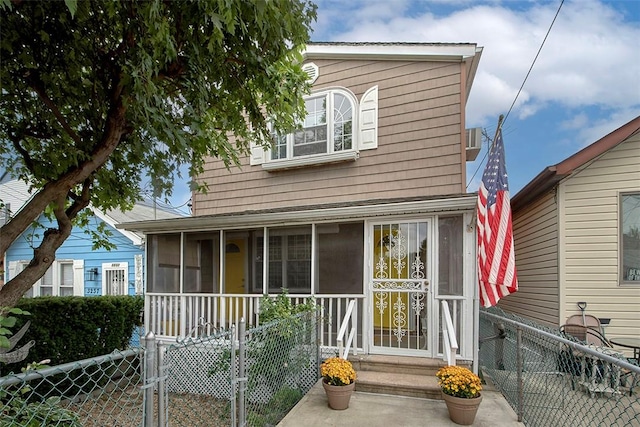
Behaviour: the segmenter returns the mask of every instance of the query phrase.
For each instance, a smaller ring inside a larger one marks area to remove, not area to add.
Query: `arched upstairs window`
[[[287,135],[272,134],[271,149],[265,149],[258,145],[252,146],[251,165],[261,164],[264,169],[271,170],[340,161],[356,160],[360,150],[377,148],[377,85],[363,94],[360,104],[350,91],[342,88],[329,89],[314,93],[305,98],[305,103],[307,114],[299,129]]]

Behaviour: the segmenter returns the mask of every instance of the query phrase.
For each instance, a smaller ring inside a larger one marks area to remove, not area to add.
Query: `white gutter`
[[[303,55],[304,60],[315,59],[360,59],[434,61],[461,61],[477,54],[477,45],[472,43],[448,44],[376,43],[340,43],[334,44],[313,43],[306,46]]]

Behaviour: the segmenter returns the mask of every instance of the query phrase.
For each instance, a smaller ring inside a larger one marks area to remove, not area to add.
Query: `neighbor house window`
[[[32,288],[23,295],[25,297],[48,296],[73,296],[74,294],[81,295],[81,292],[75,290],[82,287],[83,283],[76,283],[76,276],[74,273],[74,260],[61,260],[54,262],[40,279],[34,284]],[[20,272],[28,266],[28,261],[10,261],[11,278],[16,276]],[[78,260],[75,265],[82,271],[83,265],[82,261]]]
[[[33,292],[33,296],[70,296],[74,295],[74,285],[73,262],[68,262],[62,261],[60,262],[56,262],[49,268],[41,279],[34,285]]]
[[[349,150],[353,150],[354,128],[354,102],[350,96],[337,90],[334,90],[309,97],[304,101],[307,113],[301,128],[288,135],[273,134],[271,160],[289,159],[304,156],[327,154]]]
[[[640,285],[640,193],[621,193],[620,225],[621,233],[620,250],[621,277],[623,283]]]

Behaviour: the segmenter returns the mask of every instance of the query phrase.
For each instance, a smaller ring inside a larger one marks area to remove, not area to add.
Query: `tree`
[[[45,231],[29,265],[0,289],[0,306],[12,306],[47,271],[60,247],[89,204],[100,209],[129,209],[140,198],[142,178],[148,174],[159,196],[171,196],[173,175],[182,164],[189,164],[191,178],[202,172],[207,156],[221,158],[228,167],[239,164],[239,156],[248,152],[249,140],[269,141],[265,113],[278,132],[290,131],[305,109],[302,97],[308,89],[299,54],[309,37],[317,6],[305,0],[262,0],[82,1],[44,1],[0,0],[0,160],[5,169],[31,185],[36,194],[0,231],[0,254],[4,253],[14,240],[46,211],[58,226]],[[193,190],[207,189],[191,180]]]

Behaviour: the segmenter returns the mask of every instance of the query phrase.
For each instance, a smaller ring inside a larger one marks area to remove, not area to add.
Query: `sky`
[[[373,42],[453,42],[476,43],[484,49],[467,105],[466,128],[482,127],[490,137],[494,137],[499,115],[506,115],[503,129],[510,194],[514,195],[546,167],[556,164],[640,115],[640,0],[605,1],[587,0],[565,0],[560,8],[561,1],[403,0],[317,0],[318,18],[313,27],[312,41]],[[483,148],[475,162],[467,162],[467,192],[477,191],[486,161],[487,143],[483,140]],[[182,205],[190,196],[178,184],[171,204]],[[531,68],[520,94],[516,96]],[[543,40],[543,47],[534,63]],[[551,26],[559,7],[558,17]]]
[[[565,0],[517,100],[516,96],[557,13],[562,1],[486,1],[354,0],[349,2],[337,1],[319,1],[318,18],[312,37],[313,41],[459,42],[477,43],[483,51],[466,109],[466,128],[481,127],[493,138],[500,113],[507,117],[502,127],[511,195],[515,194],[546,167],[557,163],[640,115],[640,0],[615,1]],[[487,144],[483,142],[483,149],[475,161],[467,163],[467,191],[476,191],[486,162]]]

